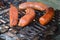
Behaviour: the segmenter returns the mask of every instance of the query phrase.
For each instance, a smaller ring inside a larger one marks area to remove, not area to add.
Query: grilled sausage
[[[28,7],[38,10],[47,12],[40,18],[39,19],[40,24],[44,25],[48,23],[52,18],[54,14],[54,9],[50,7],[49,7],[46,5],[42,3],[38,2],[26,2],[19,5],[19,7],[20,10],[26,9]]]
[[[21,9],[25,9],[29,7],[33,8],[37,10],[41,10],[40,11],[44,10],[48,8],[48,6],[42,3],[38,2],[26,2],[19,5],[19,7],[20,11]]]
[[[26,10],[26,14],[22,17],[21,18],[19,21],[18,26],[19,26],[23,27],[27,25],[35,18],[35,14],[34,9],[30,8],[27,8]]]
[[[47,9],[46,8],[46,13],[41,17],[39,18],[39,22],[43,25],[45,25],[53,18],[54,14],[54,9],[50,7]]]
[[[10,16],[10,24],[11,28],[12,26],[16,26],[18,21],[18,12],[17,8],[13,5],[11,3],[9,12]]]

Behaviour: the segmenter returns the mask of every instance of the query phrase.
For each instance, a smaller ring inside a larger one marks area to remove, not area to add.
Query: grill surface
[[[9,23],[9,15],[8,11],[9,13],[9,8],[5,7],[0,7],[0,38],[2,38],[6,40],[45,40],[46,36],[49,35],[53,35],[55,31],[60,23],[60,10],[56,10],[55,13],[55,15],[51,21],[51,23],[50,21],[47,25],[43,26],[39,24],[38,19],[38,18],[44,14],[44,12],[38,11],[36,9],[35,13],[36,11],[36,18],[32,21],[34,22],[32,22],[27,26],[23,28],[17,26],[12,28],[10,28]],[[21,18],[24,14],[26,12],[22,11],[18,13],[20,13],[22,14],[18,14],[20,15],[19,18]]]

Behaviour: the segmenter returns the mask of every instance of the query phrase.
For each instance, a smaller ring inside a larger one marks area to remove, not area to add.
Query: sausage
[[[21,18],[19,21],[18,26],[19,26],[23,27],[28,25],[35,17],[35,13],[34,9],[30,8],[28,8],[24,11],[26,11],[26,14],[22,17]]]
[[[54,14],[54,9],[52,7],[48,7],[48,6],[40,2],[26,2],[19,5],[19,7],[20,10],[26,9],[28,7],[38,10],[47,12],[45,14],[39,18],[39,23],[43,25],[47,24],[52,18]]]
[[[16,26],[18,21],[18,12],[17,8],[13,5],[11,3],[9,12],[10,20],[10,27]]]
[[[39,22],[43,25],[45,25],[53,18],[54,14],[54,9],[50,7],[46,10],[46,13],[42,16],[39,18]]]
[[[47,9],[49,7],[47,5],[40,2],[26,2],[19,5],[19,7],[20,11],[21,9],[25,9],[29,7],[34,8],[34,9],[42,11],[43,10]]]

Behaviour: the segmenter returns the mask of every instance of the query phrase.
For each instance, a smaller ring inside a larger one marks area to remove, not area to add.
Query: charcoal
[[[18,31],[14,29],[10,28],[9,31],[10,32],[16,34]]]
[[[4,25],[0,27],[0,32],[3,33],[7,31],[8,31],[9,27],[5,25]]]
[[[19,38],[15,35],[17,34],[13,34],[9,32],[3,34],[1,34],[0,37],[6,40],[19,40]]]
[[[1,0],[0,2],[0,6],[4,6],[3,2]]]

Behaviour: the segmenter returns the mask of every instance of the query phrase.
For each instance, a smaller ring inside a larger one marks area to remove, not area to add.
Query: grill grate
[[[44,12],[38,11],[36,9],[35,13],[36,11],[36,17],[33,21],[32,23],[31,23],[27,26],[23,28],[17,26],[12,28],[10,28],[9,23],[9,12],[8,14],[9,8],[3,7],[4,8],[0,8],[1,12],[0,10],[0,35],[1,33],[0,38],[2,38],[8,40],[18,40],[16,39],[21,40],[39,40],[37,39],[42,40],[46,40],[44,38],[48,35],[52,35],[56,29],[57,27],[60,23],[60,10],[56,10],[55,12],[55,16],[53,18],[50,23],[49,23],[45,26],[40,25],[38,21],[38,18],[44,14]],[[19,18],[21,18],[24,14],[26,12],[22,11],[18,13],[22,13],[20,14],[18,15],[20,15]],[[8,35],[9,34],[11,35]],[[8,37],[8,38],[7,39],[7,37]]]

